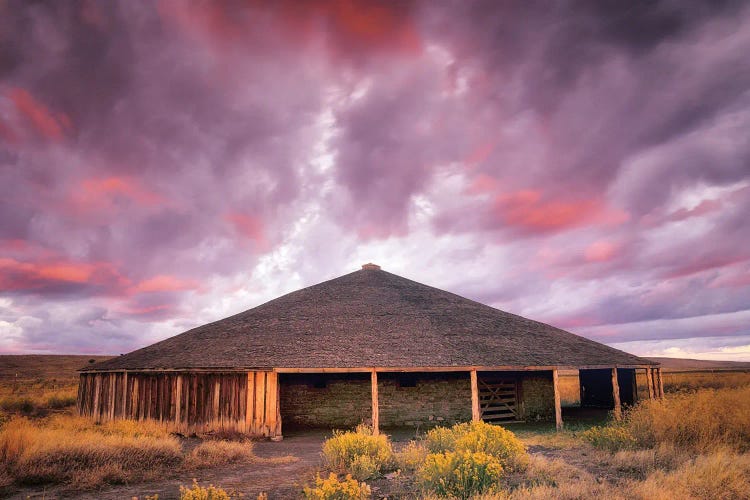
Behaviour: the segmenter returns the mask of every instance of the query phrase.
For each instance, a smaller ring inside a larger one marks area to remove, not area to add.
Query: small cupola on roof
[[[373,263],[367,263],[362,265],[362,269],[365,270],[379,270],[382,268],[378,265]]]

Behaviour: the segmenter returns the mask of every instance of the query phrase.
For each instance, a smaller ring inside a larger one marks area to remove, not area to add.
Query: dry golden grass
[[[24,418],[17,418],[7,423],[0,434],[0,467],[16,482],[23,484],[68,483],[77,488],[85,488],[104,483],[119,483],[153,477],[180,464],[183,459],[179,442],[173,437],[143,434],[126,435],[122,429],[102,427],[103,432],[89,425],[83,425],[78,420],[68,423],[59,418],[47,425],[32,422]]]
[[[166,427],[156,422],[119,420],[97,424],[86,418],[63,415],[57,415],[44,419],[31,420],[24,417],[16,417],[7,422],[0,431],[0,487],[12,484],[67,484],[73,489],[86,489],[108,483],[138,482],[165,476],[181,469],[193,470],[243,461],[273,464],[286,463],[297,459],[289,456],[270,459],[261,459],[253,456],[253,443],[217,440],[205,441],[186,454],[177,438],[170,435]]]
[[[666,472],[658,470],[651,474],[644,482],[628,482],[627,489],[634,498],[654,500],[680,499],[689,500],[695,499],[730,500],[750,498],[750,455],[733,453],[724,451],[717,451],[707,455],[699,456],[684,463],[673,471]]]
[[[705,372],[694,371],[692,372],[669,372],[665,371],[663,374],[663,380],[665,392],[669,393],[685,391],[694,391],[698,389],[709,388],[715,389],[726,388],[737,388],[746,386],[750,386],[750,371],[742,372],[723,371]]]
[[[663,400],[644,401],[625,414],[624,425],[640,447],[650,448],[663,443],[698,452],[709,451],[718,447],[727,447],[739,451],[747,451],[750,447],[750,386],[741,388],[716,390],[706,389],[692,393],[671,395]]]
[[[205,441],[192,450],[187,457],[186,462],[188,466],[199,468],[203,468],[243,461],[250,461],[254,459],[253,448],[253,442],[220,441]]]
[[[21,414],[29,416],[43,414],[53,411],[72,408],[76,405],[77,389],[77,381],[54,382],[48,381],[37,381],[35,382],[21,383],[15,382],[8,384],[0,384],[0,410],[9,414]]]

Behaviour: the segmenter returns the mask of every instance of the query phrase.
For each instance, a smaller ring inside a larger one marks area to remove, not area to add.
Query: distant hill
[[[68,355],[0,355],[0,381],[14,379],[25,380],[41,378],[48,379],[73,379],[78,377],[77,370],[88,364],[89,360],[102,361],[114,356]]]
[[[664,370],[742,370],[750,370],[750,362],[717,361],[711,360],[684,359],[678,358],[656,357],[648,357],[647,359],[661,363]]]

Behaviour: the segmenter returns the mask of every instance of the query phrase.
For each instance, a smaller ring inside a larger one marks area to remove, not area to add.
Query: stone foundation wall
[[[471,420],[471,394],[469,373],[458,372],[433,374],[404,374],[378,373],[380,427],[408,426],[424,428],[439,425],[445,425]],[[371,397],[370,374],[363,374],[293,375],[283,374],[281,378],[281,414],[284,427],[318,427],[351,428],[363,422],[371,424]]]

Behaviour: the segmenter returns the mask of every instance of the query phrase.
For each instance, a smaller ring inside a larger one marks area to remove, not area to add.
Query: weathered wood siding
[[[78,410],[81,415],[93,417],[97,422],[118,419],[151,420],[161,422],[179,432],[188,433],[218,431],[222,430],[243,432],[254,435],[273,437],[281,435],[281,420],[279,415],[278,376],[273,372],[217,373],[175,372],[149,373],[137,372],[108,372],[104,373],[81,373],[78,394]]]

